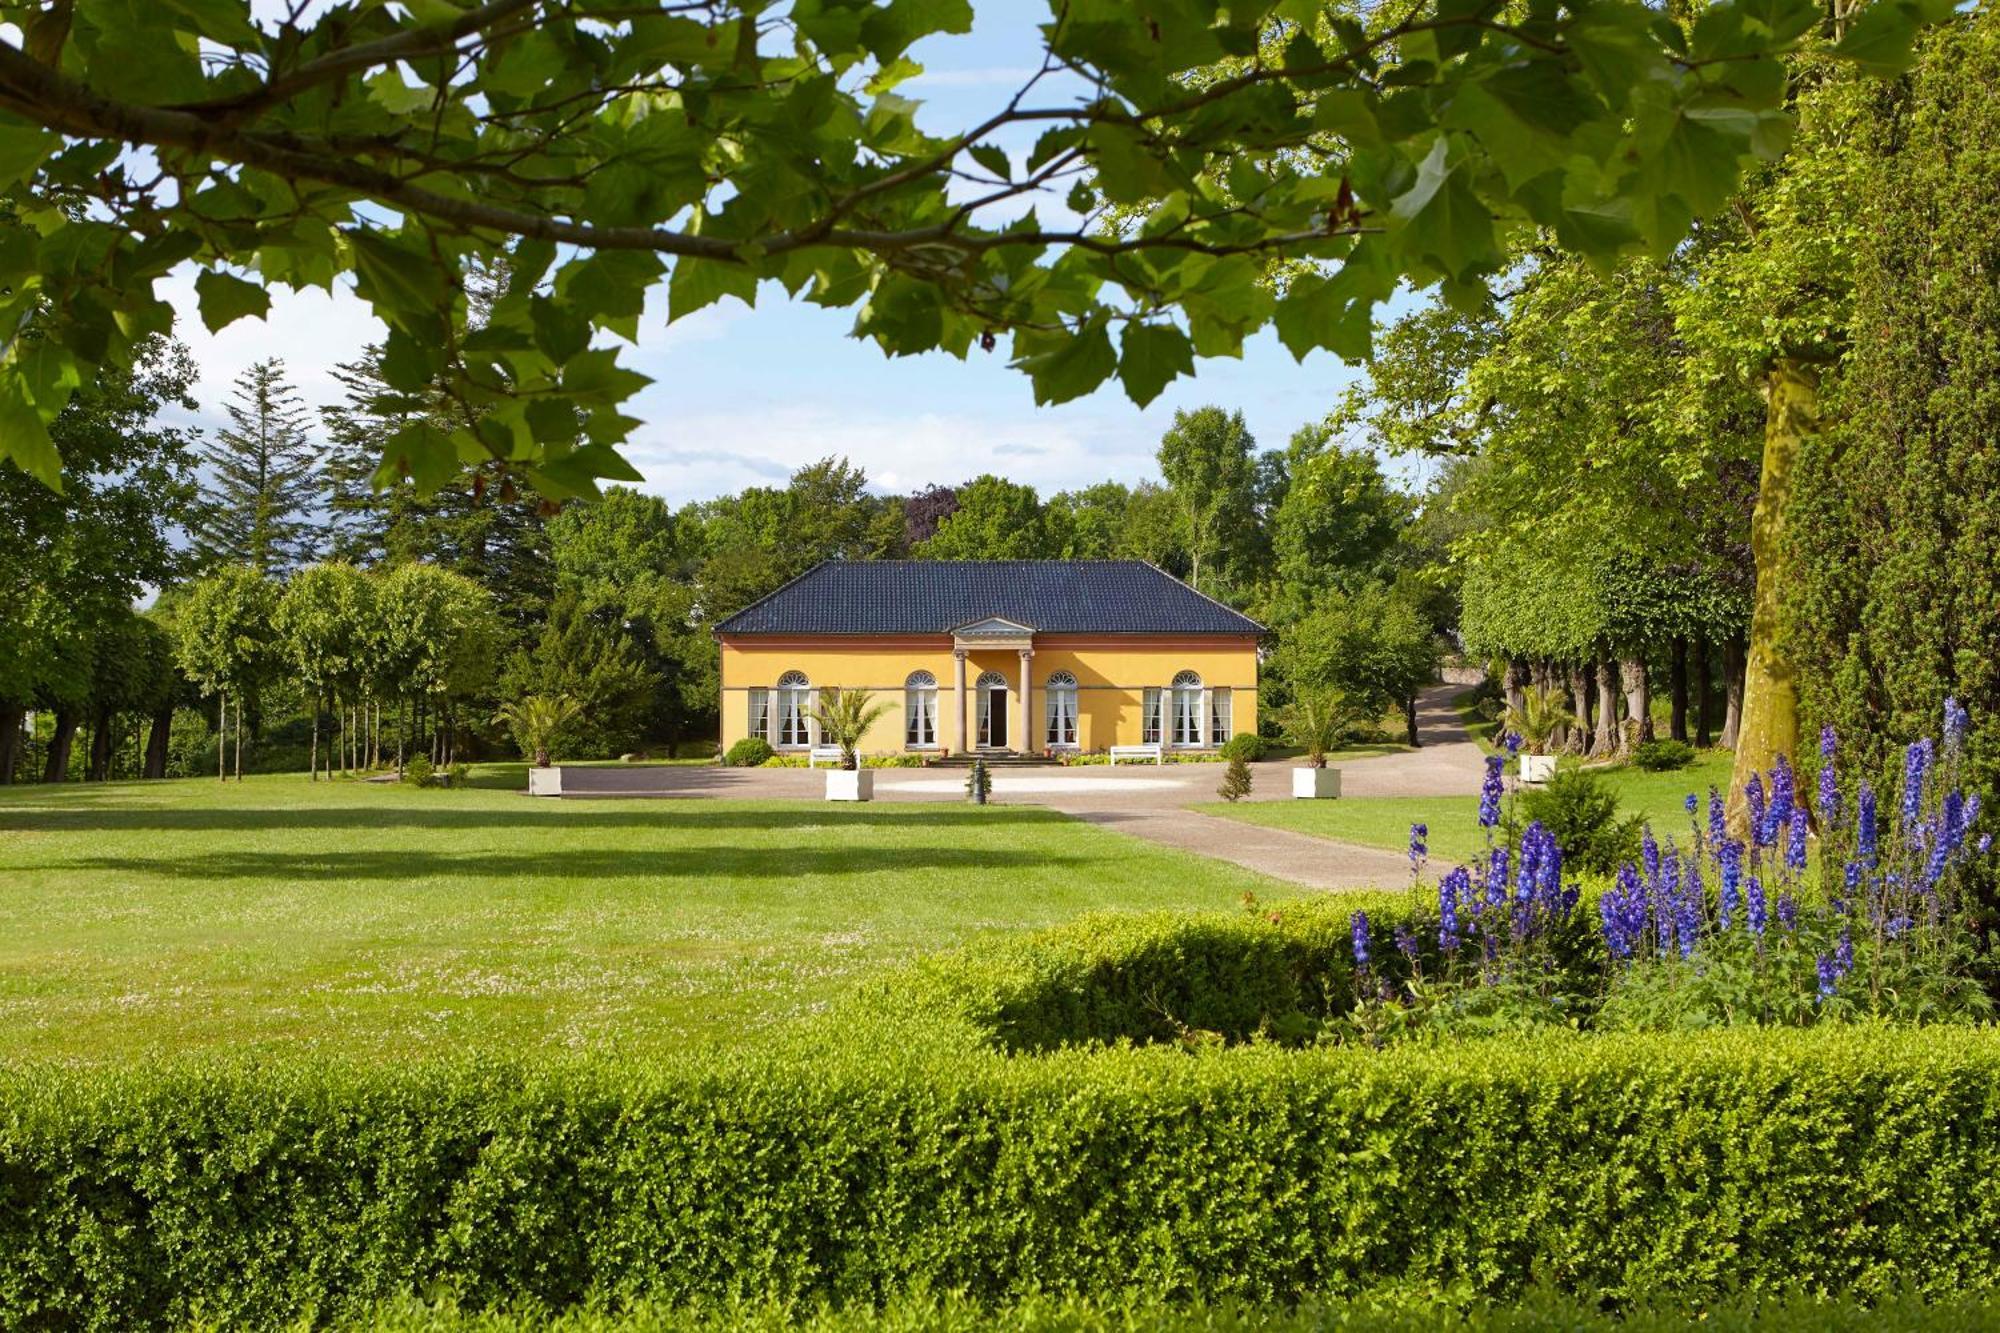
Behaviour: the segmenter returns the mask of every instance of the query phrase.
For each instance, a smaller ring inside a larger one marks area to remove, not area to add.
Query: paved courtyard
[[[1406,879],[1409,867],[1401,854],[1203,815],[1189,807],[1214,800],[1220,765],[1037,767],[994,774],[993,799],[1000,803],[1040,804],[1133,837],[1228,861],[1309,887],[1335,889],[1394,885]],[[1482,776],[1482,751],[1467,736],[1450,701],[1463,687],[1440,684],[1419,699],[1419,734],[1423,744],[1415,751],[1340,762],[1343,797],[1476,795]],[[787,798],[816,801],[824,791],[824,770],[644,766],[565,768],[566,797]],[[875,798],[885,802],[955,802],[964,800],[964,773],[931,770],[875,769]],[[1252,801],[1290,800],[1291,761],[1254,764]]]

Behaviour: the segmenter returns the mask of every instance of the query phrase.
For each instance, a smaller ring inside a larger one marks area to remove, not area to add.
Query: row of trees
[[[228,776],[233,738],[234,774],[241,778],[246,703],[282,673],[300,686],[312,719],[311,773],[374,766],[383,758],[383,708],[391,706],[390,731],[399,767],[408,749],[423,752],[438,766],[455,761],[464,705],[486,696],[501,635],[498,613],[486,591],[462,576],[423,563],[404,564],[375,577],[339,563],[307,566],[281,584],[245,565],[228,565],[190,585],[173,614],[179,668],[201,691],[217,701],[217,773]],[[329,714],[337,722],[337,740],[321,758],[321,721]]]

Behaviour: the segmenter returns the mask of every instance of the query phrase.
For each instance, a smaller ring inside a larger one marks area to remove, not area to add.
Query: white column
[[[955,668],[955,689],[954,726],[952,732],[953,753],[962,753],[968,749],[966,737],[967,697],[967,650],[960,648],[954,650]]]
[[[1020,715],[1021,723],[1017,745],[1022,753],[1030,753],[1040,748],[1040,743],[1035,740],[1031,727],[1032,711],[1031,663],[1034,654],[1032,648],[1019,649],[1021,686],[1020,691]]]

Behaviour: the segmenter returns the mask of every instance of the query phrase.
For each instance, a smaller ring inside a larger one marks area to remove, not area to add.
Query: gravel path
[[[994,774],[995,801],[1044,805],[1096,825],[1151,842],[1228,861],[1296,884],[1323,889],[1394,886],[1405,881],[1409,869],[1402,854],[1197,813],[1187,807],[1212,800],[1220,769],[1214,766],[1044,768]],[[1482,751],[1468,737],[1450,703],[1463,687],[1441,684],[1426,690],[1419,700],[1419,750],[1341,762],[1343,797],[1477,795],[1482,775]],[[650,796],[817,799],[824,791],[824,774],[805,770],[638,766],[565,769],[565,796],[626,797]],[[964,775],[886,769],[875,771],[876,798],[890,802],[963,801]],[[1291,761],[1257,764],[1251,801],[1289,800]]]

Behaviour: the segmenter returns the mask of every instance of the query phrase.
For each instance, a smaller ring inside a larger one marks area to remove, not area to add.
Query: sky
[[[668,326],[662,284],[622,361],[654,380],[626,409],[641,421],[622,452],[646,478],[641,488],[677,504],[782,481],[800,465],[841,454],[864,469],[876,490],[901,493],[994,471],[1048,493],[1110,479],[1131,483],[1157,475],[1154,452],[1175,411],[1213,403],[1242,413],[1261,448],[1281,447],[1296,428],[1322,418],[1357,372],[1323,351],[1297,364],[1268,331],[1246,342],[1242,358],[1198,361],[1196,377],[1179,379],[1143,411],[1128,401],[1115,380],[1093,394],[1056,407],[1036,407],[1028,376],[1007,367],[1006,338],[991,355],[974,349],[964,363],[944,353],[894,359],[849,335],[855,313],[792,302],[778,286],[766,283],[753,310],[730,298]],[[347,292],[275,292],[268,320],[243,320],[212,336],[198,321],[190,270],[165,284],[178,313],[177,330],[203,368],[194,423],[210,429],[221,422],[229,385],[250,363],[279,356],[306,402],[314,408],[341,398],[332,370],[381,335],[368,307]],[[981,0],[971,35],[929,38],[912,52],[925,71],[896,91],[924,103],[919,122],[932,133],[963,129],[999,107],[1041,62],[1037,24],[1047,18],[1046,0]],[[1001,146],[1024,153],[1027,139]]]

